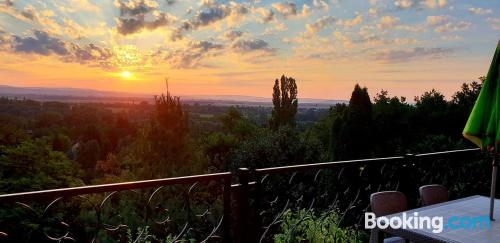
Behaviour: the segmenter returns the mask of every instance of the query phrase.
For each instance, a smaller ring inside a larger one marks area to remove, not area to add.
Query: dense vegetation
[[[429,90],[409,103],[405,97],[392,97],[384,89],[371,98],[367,89],[356,85],[347,104],[339,103],[328,110],[299,108],[297,97],[298,89],[295,79],[283,76],[275,82],[273,90],[273,109],[262,107],[220,107],[182,104],[180,99],[168,93],[154,98],[154,103],[124,104],[110,104],[43,102],[30,100],[0,98],[0,193],[7,193],[94,184],[178,176],[223,171],[233,171],[239,167],[255,168],[326,161],[399,155],[406,153],[428,152],[471,147],[469,143],[462,139],[461,132],[481,87],[481,82],[464,83],[449,101],[438,90]],[[349,229],[326,228],[325,234],[311,233],[312,227],[324,227],[316,224],[334,224],[336,214],[314,214],[310,212],[300,211],[287,213],[288,222],[294,222],[293,217],[306,217],[297,230],[303,232],[311,242],[316,242],[319,237],[329,237],[333,233],[339,237],[353,236],[357,239],[358,233]],[[287,242],[287,235],[277,236],[276,241]],[[290,230],[290,225],[283,224],[283,230]]]

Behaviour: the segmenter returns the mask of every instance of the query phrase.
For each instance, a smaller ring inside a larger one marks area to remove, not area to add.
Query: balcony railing
[[[106,242],[177,241],[188,240],[199,242],[271,242],[280,225],[286,212],[302,209],[338,213],[341,225],[357,227],[361,226],[363,213],[369,209],[368,194],[382,190],[402,190],[410,200],[417,201],[417,186],[433,183],[444,184],[456,191],[457,197],[462,192],[483,193],[477,190],[481,185],[467,183],[472,175],[480,176],[489,174],[489,163],[484,163],[484,168],[477,168],[476,172],[467,166],[471,160],[481,159],[479,149],[459,150],[381,158],[319,163],[255,169],[240,168],[235,174],[230,172],[151,180],[29,192],[0,195],[0,235],[6,242],[41,242],[48,241]]]

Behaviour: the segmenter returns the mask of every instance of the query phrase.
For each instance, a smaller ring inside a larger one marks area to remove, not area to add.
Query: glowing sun
[[[125,71],[121,72],[121,75],[122,77],[127,79],[132,77],[132,73],[129,71]]]

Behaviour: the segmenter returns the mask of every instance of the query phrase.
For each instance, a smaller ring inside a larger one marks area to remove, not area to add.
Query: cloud
[[[246,40],[239,40],[233,43],[232,48],[234,50],[237,52],[241,53],[245,53],[257,51],[262,51],[267,53],[271,53],[275,52],[275,49],[271,48],[267,42],[263,40],[257,39],[250,39]]]
[[[354,47],[354,43],[350,40],[348,36],[344,34],[339,31],[335,31],[333,35],[334,35],[335,39],[339,40],[342,44],[345,47],[343,48],[352,49]]]
[[[500,30],[500,18],[491,18],[491,17],[487,19],[487,21],[490,25],[493,30]]]
[[[304,4],[301,11],[298,10],[296,3],[288,2],[278,2],[280,3],[275,3],[271,4],[271,5],[275,11],[285,18],[296,17],[304,17],[308,16],[310,12],[310,8],[308,5]]]
[[[313,0],[312,3],[312,4],[314,8],[323,10],[328,11],[329,7],[328,2],[324,0]]]
[[[377,52],[372,55],[373,59],[380,61],[387,62],[406,62],[411,61],[416,59],[429,58],[440,58],[448,55],[454,52],[455,50],[451,48],[439,48],[441,47],[433,48],[417,47],[415,48],[409,49],[393,50],[389,50]]]
[[[244,34],[244,32],[237,30],[229,30],[231,31],[227,31],[224,33],[224,37],[229,40],[231,41],[239,38]]]
[[[141,31],[145,29],[150,30],[154,30],[162,26],[165,26],[175,22],[176,18],[170,14],[160,13],[157,9],[159,4],[155,1],[149,0],[130,0],[126,1],[122,0],[115,0],[115,5],[119,8],[120,12],[120,16],[118,19],[117,29],[118,33],[124,35],[128,35],[136,33]]]
[[[87,0],[71,0],[69,4],[69,6],[71,6],[78,11],[99,12],[99,8],[95,5]]]
[[[310,24],[306,24],[306,31],[305,35],[307,36],[311,36],[315,35],[320,31],[324,29],[329,26],[333,25],[335,23],[336,19],[335,17],[331,16],[324,16],[324,17],[317,19],[314,23]]]
[[[12,36],[8,34],[3,30],[0,27],[0,50],[9,50],[12,40]]]
[[[276,34],[278,32],[282,32],[288,30],[288,28],[284,23],[280,22],[276,22],[275,24],[270,27],[265,29],[264,33],[265,35],[269,35]]]
[[[455,23],[453,22],[449,22],[445,24],[439,26],[434,29],[434,31],[439,33],[456,32],[468,30],[472,24],[470,22],[464,21],[460,21]]]
[[[244,32],[234,30],[225,32],[225,37],[231,41],[230,45],[221,44],[210,41],[191,41],[183,48],[167,51],[159,51],[153,56],[160,56],[162,60],[166,60],[172,68],[181,69],[189,69],[203,67],[212,67],[203,60],[212,57],[216,57],[232,51],[235,53],[242,54],[256,53],[273,54],[276,49],[271,48],[266,41],[258,39],[242,39]]]
[[[398,17],[386,16],[382,16],[380,19],[379,23],[377,26],[377,28],[382,30],[386,29],[390,29],[395,27],[400,24],[400,20]]]
[[[419,43],[418,39],[412,38],[388,38],[378,34],[379,33],[374,33],[360,32],[358,38],[353,39],[353,43],[359,44],[363,44],[366,46],[377,46],[388,45],[392,46],[396,45],[401,46],[414,45]]]
[[[20,12],[22,16],[23,15],[26,18],[31,20],[35,20],[36,19],[36,15],[34,10],[30,8],[27,8],[25,9]]]
[[[442,8],[446,6],[447,2],[446,0],[423,0],[425,1],[421,1],[420,3],[428,8],[432,9],[437,8]]]
[[[447,5],[447,1],[445,0],[394,0],[394,4],[397,8],[401,9],[418,8],[416,9],[427,8],[432,9],[445,7]]]
[[[352,27],[358,25],[362,22],[362,15],[358,14],[357,16],[352,19],[350,19],[342,20],[342,19],[337,21],[337,25],[340,25],[346,27]]]
[[[80,45],[70,42],[64,41],[56,37],[50,36],[50,34],[46,32],[38,30],[33,30],[33,36],[24,36],[24,37],[15,35],[8,39],[10,43],[10,51],[20,53],[33,54],[46,56],[53,55],[60,57],[62,61],[69,62],[75,62],[85,64],[97,65],[103,67],[110,67],[111,65],[110,61],[113,57],[113,53],[110,49],[99,47],[94,44]],[[4,38],[0,38],[1,41]]]
[[[474,14],[479,15],[491,14],[493,11],[494,10],[490,9],[477,8],[472,7],[468,9],[468,11]]]
[[[117,28],[118,32],[123,35],[127,35],[139,32],[145,29],[150,30],[154,30],[162,26],[165,26],[175,22],[176,18],[172,16],[162,13],[155,19],[151,21],[146,21],[144,16],[141,16],[133,18],[120,18]]]
[[[172,68],[181,69],[186,69],[202,67],[206,67],[209,66],[203,63],[202,64],[202,60],[208,57],[218,56],[222,54],[222,50],[226,47],[224,45],[207,41],[191,41],[185,48],[172,51],[163,58],[168,61],[168,62]]]
[[[82,45],[84,46],[76,45],[72,45],[72,53],[74,54],[67,58],[66,61],[72,61],[82,63],[82,64],[87,63],[95,63],[97,62],[100,66],[104,66],[108,67],[111,65],[107,61],[111,59],[114,55],[110,49],[97,46],[94,44]]]
[[[264,8],[260,7],[262,8],[255,8],[254,11],[255,12],[260,14],[261,16],[261,22],[264,23],[268,23],[275,20],[275,12],[270,9]]]
[[[5,0],[3,3],[5,6],[12,7],[14,4],[13,0]]]
[[[427,16],[427,23],[430,27],[434,27],[434,31],[440,33],[463,31],[468,30],[472,24],[471,23],[466,21],[452,22],[450,16],[446,15],[438,15],[436,16]]]
[[[446,15],[439,15],[437,16],[428,16],[426,20],[428,26],[433,27],[435,32],[442,33],[453,32],[464,31],[468,29],[469,29],[472,24],[469,22],[465,21],[453,22],[450,16]]]
[[[66,43],[62,41],[57,38],[50,37],[47,32],[38,31],[34,31],[34,37],[26,37],[14,36],[14,40],[13,47],[14,51],[19,52],[30,53],[34,53],[47,56],[47,55],[54,54],[61,55],[61,56],[69,54]]]
[[[298,15],[297,14],[297,7],[295,3],[286,2],[284,3],[273,3],[272,6],[278,13],[285,17]]]
[[[450,20],[450,16],[446,15],[442,15],[438,16],[429,16],[426,18],[427,22],[428,25],[433,26],[437,26],[445,24],[449,22]]]
[[[197,28],[208,26],[224,19],[229,18],[234,22],[241,20],[242,16],[250,12],[250,9],[245,5],[233,2],[231,1],[229,5],[221,4],[210,3],[209,6],[205,6],[206,4],[192,18],[185,21],[174,32],[171,36],[172,40],[177,40],[182,38],[184,32],[199,29]]]

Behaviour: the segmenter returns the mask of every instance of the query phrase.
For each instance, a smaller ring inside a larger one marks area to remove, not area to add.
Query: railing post
[[[405,192],[410,202],[415,202],[419,199],[418,193],[418,189],[413,187],[415,187],[415,185],[413,180],[414,178],[416,173],[414,163],[415,165],[416,159],[415,161],[416,157],[415,154],[409,153],[404,155],[404,161],[401,173],[400,174],[400,183],[401,181],[400,187],[402,188],[399,190]],[[416,202],[414,205],[408,205],[412,207],[417,206]]]
[[[249,179],[249,168],[238,168],[238,176],[239,180],[240,188],[238,195],[238,218],[237,222],[238,234],[238,241],[244,243],[252,241],[248,238],[251,236],[248,228],[249,224],[249,189],[248,185]]]
[[[254,213],[253,233],[254,235],[252,239],[253,239],[257,242],[261,237],[263,232],[262,230],[261,223],[261,219],[260,215],[261,211],[262,193],[263,193],[262,188],[261,181],[262,183],[262,178],[261,174],[255,173],[255,193],[253,205]]]
[[[224,243],[228,243],[232,242],[231,231],[231,219],[232,221],[231,212],[231,176],[227,176],[229,177],[224,178],[223,183],[224,183],[223,188],[223,205],[224,209],[223,224],[223,231],[224,237],[223,241]]]

